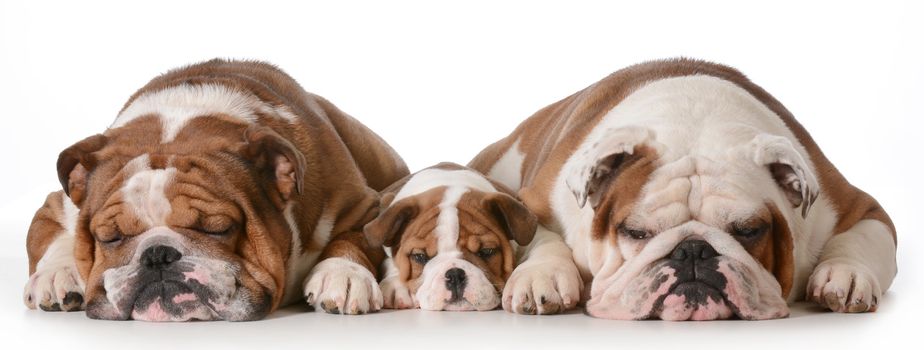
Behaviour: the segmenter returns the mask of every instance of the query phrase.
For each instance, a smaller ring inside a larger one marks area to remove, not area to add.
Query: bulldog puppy
[[[380,283],[386,308],[401,309],[419,307],[426,310],[479,311],[493,310],[501,304],[501,293],[516,264],[516,249],[532,242],[537,229],[536,218],[515,198],[509,189],[468,168],[452,163],[442,163],[408,176],[382,191],[381,213],[378,217],[365,226],[364,230],[370,244],[383,244],[388,256],[382,264],[383,279]]]
[[[256,320],[282,305],[302,298],[333,313],[363,313],[380,309],[382,300],[373,271],[385,255],[365,242],[361,229],[378,214],[378,191],[409,173],[402,160],[381,138],[327,101],[303,90],[289,75],[264,62],[215,60],[177,69],[153,79],[130,98],[114,122],[104,133],[88,137],[63,151],[56,164],[63,191],[52,193],[34,218],[27,241],[31,277],[25,288],[25,305],[50,311],[86,309],[90,319],[169,321],[202,320]]]
[[[618,71],[591,86],[545,108],[526,120],[509,136],[486,148],[469,166],[516,190],[523,201],[538,216],[540,223],[563,235],[585,280],[591,281],[587,312],[596,317],[618,319],[712,320],[734,317],[751,320],[779,318],[789,315],[788,302],[807,299],[836,312],[872,312],[896,273],[896,246],[894,225],[875,199],[850,184],[832,165],[806,131],[778,101],[733,68],[686,58],[644,63]],[[532,260],[549,259],[542,255],[532,254]]]

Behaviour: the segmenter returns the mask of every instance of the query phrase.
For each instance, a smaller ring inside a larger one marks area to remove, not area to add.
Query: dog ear
[[[788,222],[775,205],[770,204],[772,219],[772,229],[771,236],[773,247],[773,265],[765,267],[773,273],[780,285],[784,299],[788,298],[793,286],[793,280],[795,264],[794,261],[794,239],[790,230]]]
[[[620,166],[634,159],[638,147],[653,147],[656,151],[660,148],[654,139],[654,134],[650,129],[633,126],[628,126],[615,129],[608,130],[598,137],[598,141],[591,143],[585,142],[585,146],[578,150],[576,159],[569,160],[569,164],[573,164],[565,180],[566,184],[576,198],[579,207],[583,208],[588,201],[594,209],[596,208],[601,197],[612,182],[617,177]]]
[[[801,216],[806,217],[810,208],[818,197],[820,185],[811,169],[790,141],[785,137],[767,134],[758,134],[749,144],[750,157],[757,165],[766,167],[789,202],[796,208],[801,207]]]
[[[513,240],[520,246],[528,245],[534,237],[537,227],[537,219],[535,215],[525,207],[522,203],[511,196],[504,193],[491,193],[482,200],[484,206],[495,218],[505,232],[508,239]]]
[[[107,145],[108,141],[107,137],[101,134],[97,134],[86,138],[78,142],[64,150],[60,153],[57,162],[57,166],[58,178],[65,193],[76,206],[80,207],[86,196],[87,190],[87,184],[89,173],[97,166],[98,160],[95,153]]]
[[[291,199],[294,195],[302,192],[306,163],[304,156],[293,144],[268,127],[255,125],[247,128],[244,133],[245,143],[241,151],[244,157],[251,160],[257,168],[263,170],[266,176],[276,185],[268,190],[275,195],[273,199],[277,206],[284,207],[286,202]]]
[[[365,237],[371,246],[376,247],[384,246],[391,247],[400,241],[408,223],[418,214],[418,203],[414,197],[408,197],[393,203],[381,212],[378,217],[366,224],[363,229]],[[390,203],[395,195],[391,193],[385,196],[392,196],[392,198],[383,197],[381,203]]]

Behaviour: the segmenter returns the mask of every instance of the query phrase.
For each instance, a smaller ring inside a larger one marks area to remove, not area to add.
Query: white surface
[[[272,1],[197,3],[178,1],[98,4],[34,1],[14,3],[0,0],[0,121],[2,125],[0,183],[0,346],[7,349],[53,346],[69,348],[160,348],[164,345],[216,348],[313,348],[324,345],[375,348],[494,348],[665,347],[672,344],[748,348],[918,347],[922,306],[920,235],[921,162],[924,84],[924,10],[920,2],[775,2],[759,5],[737,2],[610,3],[466,2],[457,4],[376,2],[368,3],[290,4]],[[47,313],[26,310],[20,299],[26,278],[25,233],[32,214],[47,192],[58,188],[53,162],[63,148],[110,125],[127,97],[155,75],[176,66],[215,57],[258,58],[277,63],[310,90],[325,97],[365,123],[393,145],[414,171],[441,161],[466,162],[483,147],[510,132],[515,125],[535,111],[594,82],[613,71],[638,61],[682,55],[707,59],[734,65],[781,100],[799,119],[849,180],[877,198],[893,217],[899,235],[899,274],[878,313],[851,316],[798,310],[790,319],[765,322],[672,323],[603,321],[578,314],[550,317],[515,316],[501,312],[456,314],[409,311],[350,317],[301,312],[300,307],[284,310],[263,321],[243,324],[224,323],[166,324],[90,321],[81,313]]]

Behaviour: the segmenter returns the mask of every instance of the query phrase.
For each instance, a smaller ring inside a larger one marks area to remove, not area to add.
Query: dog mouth
[[[722,290],[706,282],[698,280],[687,281],[675,283],[655,304],[651,314],[652,318],[658,317],[663,320],[712,320],[733,318],[737,313],[734,303],[729,300]]]
[[[196,291],[188,285],[182,282],[167,280],[161,280],[148,283],[139,289],[132,306],[131,318],[136,320],[153,321],[179,321],[212,320],[219,318],[217,312],[211,307],[207,296],[203,296],[201,291]]]
[[[463,298],[452,298],[454,299],[447,300],[443,308],[444,311],[472,311],[476,310],[473,304],[467,300]]]

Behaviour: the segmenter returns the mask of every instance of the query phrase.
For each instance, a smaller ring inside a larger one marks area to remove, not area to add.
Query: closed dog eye
[[[476,255],[480,258],[484,260],[488,259],[495,255],[497,253],[497,249],[493,248],[483,248],[476,252]]]
[[[409,255],[411,259],[417,263],[422,265],[427,263],[430,259],[430,257],[424,253],[416,252]]]
[[[734,223],[731,225],[730,232],[732,235],[740,239],[747,240],[753,240],[760,237],[769,230],[770,225],[762,222],[756,225],[752,224],[751,225],[740,223]]]
[[[626,227],[623,223],[616,229],[619,233],[624,235],[635,240],[643,240],[651,237],[651,233],[647,231],[638,229],[634,229]]]

